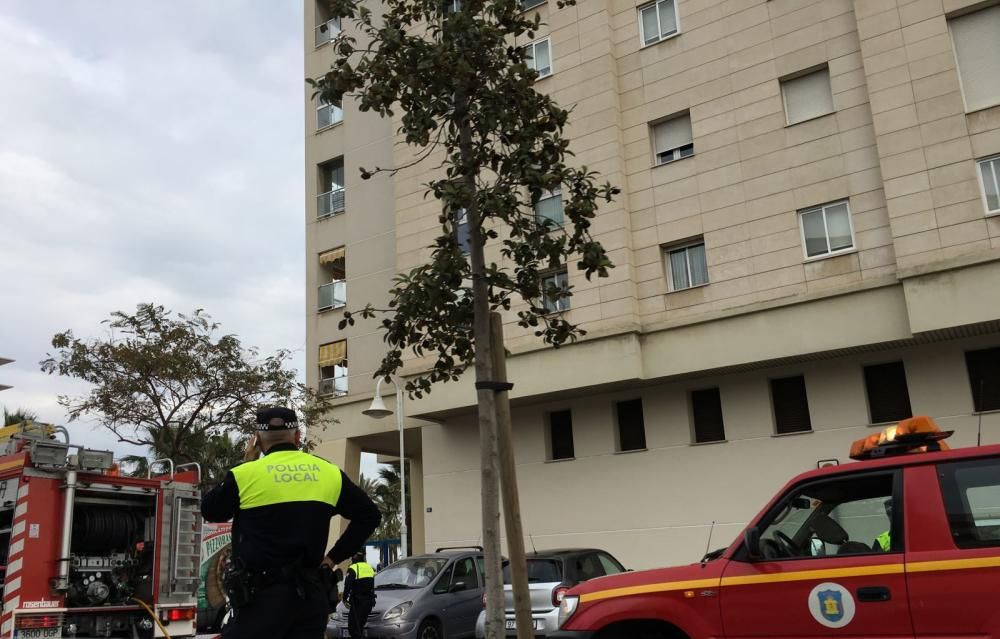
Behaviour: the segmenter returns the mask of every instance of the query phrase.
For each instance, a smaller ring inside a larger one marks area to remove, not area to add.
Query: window
[[[574,447],[572,425],[572,415],[570,410],[555,411],[549,414],[550,460],[574,459]]]
[[[938,468],[941,487],[950,526],[955,544],[960,548],[1000,547],[1000,460],[990,459],[940,464]]]
[[[776,433],[782,434],[811,431],[811,424],[804,376],[796,376],[770,380],[771,394],[775,421]]]
[[[675,161],[684,158],[692,156],[694,152],[691,124],[689,114],[685,114],[652,125],[654,146],[655,163],[659,165]]]
[[[1000,156],[985,159],[978,162],[980,180],[983,191],[986,208],[988,214],[1000,214]]]
[[[547,0],[521,0],[521,5],[522,11],[526,11],[533,8],[546,4]]]
[[[319,100],[316,110],[317,115],[316,126],[317,130],[321,130],[343,121],[342,103],[339,101],[328,103]]]
[[[597,553],[586,553],[577,557],[574,562],[574,567],[576,575],[576,579],[581,582],[606,575],[605,566]]]
[[[787,124],[791,125],[835,112],[834,107],[829,72],[827,67],[818,70],[783,80],[781,85],[785,108]]]
[[[471,232],[469,223],[467,210],[463,208],[455,210],[454,217],[454,228],[455,238],[463,254],[469,255],[471,251]]]
[[[550,43],[549,39],[545,38],[536,42],[529,44],[524,47],[526,52],[526,62],[528,67],[538,72],[538,77],[542,78],[552,74]]]
[[[320,193],[317,197],[318,201],[318,217],[322,218],[345,212],[344,165],[342,157],[319,166]]]
[[[479,586],[477,572],[473,558],[465,558],[455,562],[448,592],[458,592],[470,590],[477,590]]]
[[[315,31],[315,47],[320,47],[333,40],[340,34],[342,26],[340,17],[335,17],[330,13],[329,3],[323,0],[317,0],[316,4],[315,21],[316,26]]]
[[[444,0],[442,10],[446,15],[460,12],[462,9],[462,5],[461,0]]]
[[[698,242],[675,248],[669,248],[665,250],[668,276],[673,291],[681,290],[707,284],[708,278],[706,256],[704,242],[700,240]]]
[[[1000,347],[986,349],[967,352],[965,356],[974,403],[974,410],[978,412],[1000,410]]]
[[[678,21],[675,0],[661,0],[643,6],[638,9],[642,45],[647,46],[668,38],[678,32]]]
[[[601,564],[604,570],[604,574],[609,575],[625,572],[625,568],[616,560],[605,552],[598,552],[597,557]]]
[[[319,394],[332,394],[338,396],[348,394],[348,378],[347,345],[346,340],[339,341],[320,345],[319,350],[318,364],[320,369]]]
[[[863,367],[864,377],[869,408],[871,423],[875,424],[899,421],[911,417],[912,413],[903,361]]]
[[[561,270],[542,277],[542,292],[544,308],[547,313],[556,313],[568,310],[570,306],[568,275],[567,271]]]
[[[563,225],[563,208],[560,190],[557,190],[553,192],[544,192],[540,198],[535,204],[534,208],[536,220],[540,225],[546,225],[552,227],[559,227]]]
[[[900,522],[903,518],[893,515],[896,510],[893,489],[896,471],[813,482],[793,492],[779,503],[765,518],[768,523],[761,527],[761,553],[765,559],[772,560],[898,552],[903,551]]]
[[[718,387],[694,391],[690,393],[691,408],[694,426],[694,437],[695,443],[704,443],[725,441],[725,435],[721,401],[720,389]]]
[[[616,403],[616,411],[619,441],[619,446],[618,450],[622,452],[626,451],[641,450],[646,449],[646,441],[644,427],[644,418],[641,398]]]
[[[527,558],[526,562],[529,583],[558,583],[563,581],[563,571],[562,562],[554,559]],[[509,562],[505,561],[502,568],[503,582],[509,585],[512,581],[511,570]]]
[[[811,258],[837,254],[853,249],[853,230],[848,201],[842,201],[806,210],[800,211],[800,223],[806,257]]]
[[[960,82],[967,111],[974,111],[1000,103],[1000,34],[1000,4],[948,20],[959,70]]]
[[[319,254],[319,278],[321,283],[318,289],[318,310],[322,311],[346,306],[346,250],[344,246],[339,248]]]

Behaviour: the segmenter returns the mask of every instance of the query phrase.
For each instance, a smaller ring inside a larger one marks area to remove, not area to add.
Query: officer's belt
[[[309,569],[299,568],[284,568],[249,572],[249,577],[254,587],[259,588],[265,588],[271,586],[280,584],[289,585],[298,585],[301,580],[315,581],[320,584],[320,568]]]

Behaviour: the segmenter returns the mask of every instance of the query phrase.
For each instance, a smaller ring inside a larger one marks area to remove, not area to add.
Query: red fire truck
[[[3,585],[3,609],[0,618],[0,639],[18,638],[89,637],[152,638],[193,636],[199,573],[201,523],[198,467],[174,468],[169,459],[153,465],[167,470],[163,476],[140,478],[119,476],[110,452],[72,446],[65,428],[27,423],[0,431],[0,575]]]
[[[948,451],[941,439],[951,433],[941,433],[928,417],[915,417],[872,437],[856,441],[851,456],[864,461],[818,469],[796,477],[753,519],[742,535],[726,549],[710,554],[694,565],[621,574],[587,581],[566,593],[561,606],[559,639],[664,639],[728,637],[1000,637],[1000,448],[1000,444]]]

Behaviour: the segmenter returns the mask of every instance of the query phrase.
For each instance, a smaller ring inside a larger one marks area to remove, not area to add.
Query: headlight
[[[413,606],[412,602],[406,602],[390,608],[384,615],[383,618],[386,621],[391,621],[403,618],[408,610]]]
[[[565,623],[575,612],[579,603],[579,596],[571,595],[564,595],[559,609],[558,620],[560,629]]]

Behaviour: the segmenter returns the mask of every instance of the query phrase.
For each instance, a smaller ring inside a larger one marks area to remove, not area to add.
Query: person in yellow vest
[[[890,530],[886,530],[876,537],[875,546],[883,552],[889,552],[892,546]],[[884,507],[891,529],[892,517],[892,500],[891,498],[884,501]]]
[[[348,569],[344,584],[343,599],[349,607],[348,626],[351,639],[359,639],[363,637],[367,619],[375,603],[374,577],[376,571],[367,563],[364,552],[358,552],[353,557],[353,563]]]
[[[232,562],[223,580],[233,615],[221,634],[226,639],[323,639],[330,611],[328,585],[334,568],[364,544],[380,523],[381,515],[373,501],[333,463],[299,450],[301,436],[294,410],[277,407],[257,411],[257,434],[249,440],[243,463],[228,471],[220,484],[203,495],[201,512],[207,522],[223,522],[232,519]],[[331,518],[338,514],[351,522],[333,547],[325,553]]]

